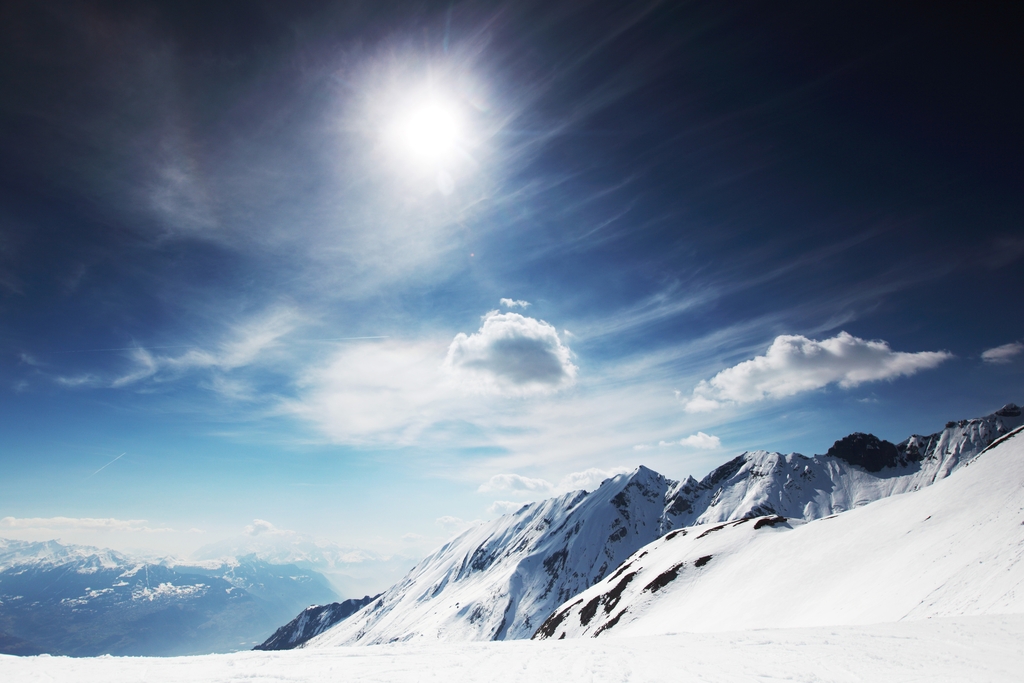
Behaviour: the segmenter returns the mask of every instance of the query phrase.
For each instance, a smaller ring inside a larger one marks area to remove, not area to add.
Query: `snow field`
[[[331,681],[389,683],[472,682],[501,683],[584,681],[591,683],[670,682],[734,683],[782,681],[816,683],[861,681],[1019,683],[1024,666],[1024,615],[992,615],[874,625],[667,635],[637,638],[451,643],[402,644],[168,658],[85,658],[0,656],[0,679],[8,683],[185,683],[290,683]]]

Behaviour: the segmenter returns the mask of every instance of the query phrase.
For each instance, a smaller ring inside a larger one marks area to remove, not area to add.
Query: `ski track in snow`
[[[223,683],[243,681],[251,683],[294,683],[310,681],[373,681],[377,683],[439,682],[587,681],[591,683],[617,683],[649,681],[732,683],[737,681],[844,682],[861,681],[936,682],[1019,682],[1024,668],[1024,615],[989,615],[862,626],[761,630],[632,638],[418,644],[414,643],[271,652],[253,652],[173,658],[119,657],[82,658],[0,656],[0,679],[9,683],[61,682],[90,683]]]

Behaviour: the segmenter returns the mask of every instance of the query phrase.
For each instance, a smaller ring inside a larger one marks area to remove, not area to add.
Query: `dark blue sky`
[[[1011,2],[950,7],[854,3],[223,3],[24,3],[0,9],[0,518],[0,535],[53,536],[184,551],[260,519],[344,544],[417,554],[464,520],[494,515],[516,501],[586,484],[642,462],[672,477],[701,474],[744,449],[821,452],[849,431],[870,431],[893,441],[1024,399],[1021,288],[1024,259],[1020,12]]]

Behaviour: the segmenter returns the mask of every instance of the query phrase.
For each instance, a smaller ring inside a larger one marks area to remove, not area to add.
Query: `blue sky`
[[[897,440],[1023,400],[1024,354],[1020,290],[1024,252],[1020,93],[1012,86],[1021,51],[1004,10],[971,8],[961,14],[877,5],[616,3],[154,3],[141,7],[43,1],[4,9],[0,116],[0,536],[65,540],[184,554],[260,520],[342,545],[417,556],[467,522],[643,464],[672,477],[699,476],[745,449],[819,453],[853,430]]]

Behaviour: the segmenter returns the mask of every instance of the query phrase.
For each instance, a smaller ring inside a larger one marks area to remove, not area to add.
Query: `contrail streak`
[[[118,456],[88,476],[90,478],[114,462],[115,462],[125,455],[127,453],[123,453]]]

